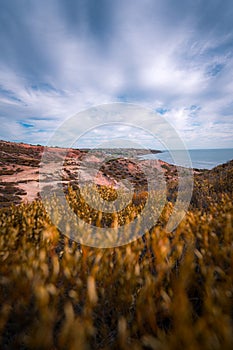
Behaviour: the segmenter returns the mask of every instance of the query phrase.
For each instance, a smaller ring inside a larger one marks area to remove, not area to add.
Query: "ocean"
[[[228,161],[233,159],[233,148],[229,149],[202,149],[188,150],[192,165],[193,168],[204,169],[211,169],[218,165],[225,163]],[[178,160],[177,162],[174,161],[168,151],[163,151],[162,153],[145,155],[139,158],[148,159],[159,159],[172,164],[180,165],[185,166],[189,166],[189,164],[182,161],[182,150],[176,150],[175,153]]]

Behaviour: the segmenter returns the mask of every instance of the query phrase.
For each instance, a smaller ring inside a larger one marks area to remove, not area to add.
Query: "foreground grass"
[[[208,207],[205,211],[194,208],[188,213],[174,233],[168,233],[163,227],[163,222],[169,214],[172,207],[171,202],[163,212],[161,224],[147,232],[139,239],[125,246],[109,249],[90,248],[72,241],[60,233],[50,221],[40,201],[13,207],[0,213],[0,349],[139,349],[184,349],[188,350],[205,349],[233,349],[233,232],[232,228],[233,216],[233,208],[231,198],[225,193],[214,199],[208,198]]]

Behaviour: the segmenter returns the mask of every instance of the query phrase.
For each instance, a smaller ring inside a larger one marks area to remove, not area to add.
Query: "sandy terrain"
[[[154,160],[140,160],[137,158],[137,151],[130,150],[130,156],[136,154],[136,157],[127,159],[125,158],[112,159],[102,162],[106,155],[99,151],[87,153],[87,150],[78,150],[72,149],[66,150],[59,148],[45,148],[42,146],[38,146],[0,141],[0,207],[4,207],[8,206],[13,202],[17,204],[23,201],[31,201],[38,198],[41,190],[50,190],[65,187],[69,184],[81,185],[87,183],[117,188],[126,186],[126,181],[128,181],[138,190],[146,190],[148,182],[153,181],[158,181],[159,176],[164,175],[167,179],[171,178],[174,180],[177,176],[176,167],[168,164],[162,161]],[[41,162],[42,156],[46,150],[46,161]]]

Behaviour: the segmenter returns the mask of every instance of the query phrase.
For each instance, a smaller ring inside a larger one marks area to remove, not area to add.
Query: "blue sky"
[[[231,0],[156,0],[114,0],[45,0],[36,1],[24,0],[0,0],[0,139],[46,144],[53,133],[67,119],[80,111],[96,105],[115,102],[125,102],[134,103],[150,108],[160,114],[173,125],[186,144],[188,148],[222,148],[233,147],[233,5]],[[107,138],[108,128],[104,127],[99,138]],[[121,135],[122,129],[115,129],[115,137]],[[83,146],[90,146],[84,141]]]

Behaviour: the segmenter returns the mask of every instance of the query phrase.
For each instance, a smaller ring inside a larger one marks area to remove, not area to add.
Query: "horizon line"
[[[158,149],[147,147],[143,148],[135,147],[98,147],[86,146],[80,147],[74,148],[76,147],[71,147],[52,145],[48,145],[37,143],[29,143],[24,141],[12,140],[14,141],[8,140],[0,139],[0,142],[14,143],[17,144],[25,144],[31,146],[36,146],[56,148],[61,148],[78,149],[82,150],[83,149],[131,149],[150,150],[164,152],[169,152],[169,150],[167,149]],[[209,148],[211,147],[205,148],[190,148],[186,147],[186,150],[190,151],[195,150],[216,150],[233,149],[233,147],[227,147]],[[184,149],[170,149],[173,151],[184,151]]]

